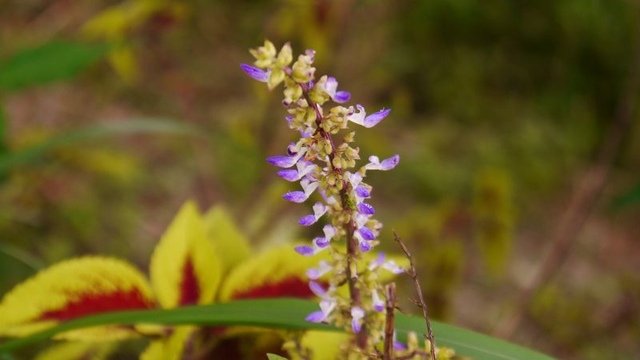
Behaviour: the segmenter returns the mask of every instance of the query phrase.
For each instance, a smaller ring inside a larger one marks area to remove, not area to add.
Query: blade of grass
[[[138,134],[142,133],[165,134],[200,135],[200,132],[194,127],[186,124],[168,120],[148,118],[142,118],[116,122],[106,122],[90,126],[55,136],[41,143],[26,149],[6,154],[0,158],[0,176],[4,175],[14,167],[30,164],[43,160],[46,154],[59,147],[101,138],[110,136]]]
[[[304,318],[311,312],[317,310],[317,304],[311,301],[296,299],[263,299],[261,300],[245,300],[219,304],[195,306],[166,310],[133,311],[108,313],[72,320],[24,338],[7,341],[0,345],[0,353],[14,350],[52,337],[66,331],[88,327],[115,324],[124,324],[128,325],[144,323],[170,325],[228,326],[233,325],[272,328],[301,329],[311,329],[331,331],[340,331],[327,325],[306,322]],[[471,331],[433,321],[434,332],[440,345],[453,348],[457,354],[479,360],[507,359],[512,360],[548,360],[552,358],[534,351]],[[399,314],[397,325],[398,334],[402,340],[409,331],[423,332],[424,324],[422,318]]]

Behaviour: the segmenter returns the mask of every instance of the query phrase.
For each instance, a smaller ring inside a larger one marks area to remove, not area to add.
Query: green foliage
[[[35,86],[72,78],[81,71],[85,69],[100,59],[107,53],[108,47],[103,44],[91,44],[58,40],[54,40],[34,47],[23,50],[0,62],[0,90],[9,91],[16,91]]]
[[[198,135],[197,131],[194,127],[181,123],[159,119],[129,119],[128,121],[96,124],[55,136],[43,142],[29,148],[8,154],[0,158],[0,175],[4,175],[13,168],[36,163],[45,160],[46,156],[53,150],[61,147],[75,144],[81,142],[85,142],[111,136],[146,133],[167,134]]]
[[[110,313],[75,319],[25,338],[7,341],[0,345],[0,354],[8,352],[50,338],[59,333],[75,329],[111,324],[124,324],[149,323],[147,324],[216,326],[227,325],[252,326],[289,329],[316,329],[330,331],[339,331],[326,325],[311,323],[304,320],[306,315],[317,308],[317,304],[311,301],[295,299],[266,299],[264,300],[245,300],[218,304],[186,307],[164,310],[133,311]],[[470,331],[452,326],[434,322],[433,327],[438,344],[454,349],[458,355],[469,356],[476,360],[547,360],[552,358],[519,346]],[[423,333],[424,322],[422,318],[398,314],[397,321],[397,332],[401,340],[405,339],[408,332]]]

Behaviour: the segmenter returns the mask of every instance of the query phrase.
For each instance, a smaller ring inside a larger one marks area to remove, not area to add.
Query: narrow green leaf
[[[71,78],[104,56],[108,50],[108,46],[104,44],[95,44],[56,40],[23,50],[0,62],[0,90],[15,91],[26,88]]]
[[[267,356],[268,360],[288,360],[288,359],[279,355],[270,353],[267,353]]]
[[[311,312],[317,310],[317,304],[311,301],[296,299],[263,299],[261,300],[245,300],[219,304],[185,307],[167,310],[134,311],[107,313],[73,320],[24,338],[7,341],[0,345],[0,353],[14,350],[49,338],[62,332],[87,327],[114,324],[130,324],[148,323],[170,325],[182,325],[186,324],[214,326],[226,326],[233,325],[293,329],[311,329],[331,331],[340,331],[327,325],[310,323],[303,319]],[[437,344],[453,348],[457,354],[471,357],[476,360],[510,359],[515,360],[548,360],[552,358],[525,348],[467,330],[444,324],[433,322]],[[409,331],[422,332],[425,325],[422,318],[398,314],[397,331],[401,340]]]
[[[517,345],[495,338],[472,331],[446,324],[432,321],[432,325],[435,339],[437,345],[452,348],[459,354],[470,357],[476,360],[552,360],[553,358]],[[396,325],[398,336],[402,339],[410,330],[419,334],[425,333],[425,326],[424,319],[420,317],[398,314]]]
[[[110,122],[93,125],[73,131],[55,136],[41,143],[29,148],[11,153],[9,153],[4,156],[0,157],[0,176],[4,175],[14,167],[34,163],[43,160],[48,153],[57,148],[74,144],[80,142],[84,142],[110,136],[135,134],[142,133],[159,133],[174,134],[195,135],[199,134],[198,130],[192,126],[182,123],[159,119],[131,119],[126,121],[116,122]]]

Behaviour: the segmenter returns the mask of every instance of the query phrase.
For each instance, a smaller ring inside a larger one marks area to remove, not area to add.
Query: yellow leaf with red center
[[[213,245],[207,238],[204,220],[196,206],[193,202],[187,202],[180,210],[162,237],[152,256],[150,268],[151,283],[159,303],[165,308],[171,308],[183,305],[208,303],[213,300],[219,286],[221,278],[220,258]]]
[[[320,258],[316,256],[312,257],[303,257],[296,253],[291,245],[283,245],[266,251],[238,265],[228,274],[223,284],[219,298],[223,301],[238,299],[268,298],[279,297],[289,297],[310,298],[314,296],[308,286],[308,279],[305,273],[308,269],[317,265]]]
[[[221,206],[217,206],[210,209],[205,216],[205,221],[208,237],[219,254],[225,254],[220,258],[223,273],[227,273],[233,267],[250,257],[251,252],[250,245],[246,237],[242,234],[225,208]]]
[[[0,335],[23,336],[63,321],[105,312],[151,308],[155,306],[149,285],[144,277],[137,269],[125,262],[115,259],[96,257],[86,257],[62,262],[42,271],[16,287],[5,295],[0,305]],[[126,328],[111,327],[109,331],[102,331],[108,336],[101,336],[101,340],[113,339],[132,333]],[[72,338],[96,337],[86,330],[63,334],[61,337]]]

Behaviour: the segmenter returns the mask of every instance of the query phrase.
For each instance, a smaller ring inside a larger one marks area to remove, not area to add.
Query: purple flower
[[[394,168],[398,165],[400,159],[399,155],[395,155],[391,157],[380,161],[377,156],[369,156],[369,163],[363,167],[367,170],[379,170],[386,171],[390,170]]]
[[[375,211],[374,207],[369,204],[363,202],[357,205],[358,210],[361,214],[368,215],[372,215],[376,212]]]
[[[270,71],[265,70],[246,64],[241,64],[240,66],[243,71],[248,75],[254,79],[261,82],[267,82],[269,78],[270,74]]]
[[[335,309],[336,305],[335,301],[324,300],[319,303],[320,307],[320,311],[313,312],[307,316],[305,320],[316,323],[320,323],[326,321],[326,320],[334,309]]]
[[[334,102],[339,103],[344,103],[349,101],[351,96],[350,92],[344,91],[337,91],[337,87],[338,83],[334,77],[328,77],[325,82],[323,87],[322,85],[321,87],[331,98]]]
[[[283,199],[296,203],[302,203],[307,200],[308,196],[305,192],[301,191],[292,191],[294,192],[289,192],[283,195]]]
[[[380,267],[394,274],[399,274],[404,272],[405,270],[399,266],[392,260],[385,261],[385,254],[381,252],[378,255],[376,259],[371,262],[369,266],[369,270],[372,271]]]
[[[312,172],[316,167],[316,165],[308,161],[304,160],[299,160],[296,164],[296,170],[292,169],[282,170],[278,171],[278,175],[284,179],[291,182],[298,181],[304,177]]]
[[[362,185],[358,185],[355,189],[356,195],[361,198],[369,198],[371,195],[371,190],[367,186],[360,184]]]
[[[378,291],[374,290],[373,289],[372,296],[372,302],[374,310],[381,312],[383,311],[385,307],[385,303],[383,299],[380,298]]]
[[[368,240],[370,241],[375,239],[376,237],[374,233],[367,227],[363,227],[358,229],[358,233],[362,236],[363,239]]]
[[[309,288],[312,292],[315,295],[320,298],[326,298],[327,296],[327,291],[318,283],[314,281],[309,281]]]
[[[324,261],[320,261],[317,268],[313,268],[309,269],[306,273],[309,279],[315,280],[318,279],[330,271],[331,271],[332,268],[326,261],[322,260]],[[310,286],[311,288],[311,284],[310,282]]]
[[[304,191],[295,191],[289,192],[283,195],[283,199],[296,203],[301,203],[307,200],[312,193],[316,190],[319,185],[317,181],[311,182],[307,179],[303,179],[300,183]]]
[[[335,308],[337,304],[335,300],[329,295],[328,291],[323,288],[318,283],[314,281],[310,281],[309,286],[310,290],[317,296],[322,299],[319,304],[321,310],[313,312],[306,317],[307,321],[318,323],[325,321]]]
[[[353,332],[355,333],[359,333],[361,329],[362,323],[365,313],[363,309],[357,306],[355,306],[351,309],[351,313],[352,321],[351,323]]]
[[[299,219],[299,224],[303,226],[309,226],[315,223],[322,216],[327,212],[328,208],[323,203],[319,202],[318,202],[313,205],[313,210],[314,214],[306,215]]]
[[[324,236],[314,238],[313,242],[315,246],[321,249],[325,248],[333,238],[336,234],[336,232],[335,228],[331,225],[328,224],[323,227],[323,230]]]
[[[362,252],[366,252],[370,251],[372,247],[371,243],[363,240],[360,240],[359,243],[359,247]]]
[[[365,127],[370,128],[376,125],[381,121],[387,116],[388,116],[391,110],[384,108],[377,112],[368,116],[367,117],[366,112],[363,106],[358,104],[356,105],[357,111],[353,113],[347,117],[348,120]]]
[[[295,165],[302,157],[306,151],[306,149],[302,149],[302,150],[294,154],[290,155],[281,155],[271,156],[267,158],[267,162],[278,167],[283,168],[289,168]]]
[[[305,256],[311,256],[315,254],[315,250],[313,247],[306,245],[301,245],[297,246],[293,249],[299,254]]]

